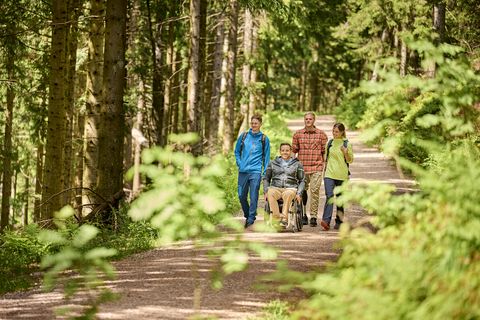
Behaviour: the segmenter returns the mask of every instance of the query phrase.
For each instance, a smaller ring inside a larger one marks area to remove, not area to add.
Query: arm
[[[303,192],[305,188],[305,178],[303,166],[304,165],[300,164],[299,165],[297,169],[297,179],[299,182],[299,184],[297,190],[297,195],[301,195]]]
[[[264,170],[263,172],[264,176],[266,173],[266,169],[269,164],[270,160],[270,142],[268,137],[266,137],[265,142],[265,157],[263,165]]]
[[[345,159],[349,164],[353,162],[353,149],[351,144],[349,142],[346,149],[344,146],[341,147],[343,155],[344,155]]]
[[[238,167],[240,167],[240,163],[241,159],[240,154],[240,148],[243,134],[239,136],[236,143],[234,153],[236,161],[237,168]]]
[[[298,152],[300,148],[299,147],[299,141],[297,133],[296,132],[293,136],[292,141],[292,151],[294,154],[298,153]]]
[[[272,168],[271,163],[269,163],[264,176],[263,181],[264,193],[266,196],[269,187],[272,176]]]

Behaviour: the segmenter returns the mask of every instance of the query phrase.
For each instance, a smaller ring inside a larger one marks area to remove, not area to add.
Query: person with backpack
[[[333,139],[328,141],[325,159],[326,166],[324,176],[324,185],[326,198],[322,220],[320,224],[324,231],[328,231],[330,228],[330,224],[333,213],[333,204],[331,200],[334,196],[334,191],[335,187],[342,185],[344,181],[348,180],[350,175],[349,164],[353,162],[353,152],[352,145],[347,141],[345,126],[341,123],[335,123],[332,131]],[[337,205],[334,229],[338,230],[343,222],[344,216],[344,208]],[[338,192],[336,196],[340,195]]]
[[[270,160],[270,142],[267,136],[260,131],[262,123],[262,115],[255,114],[251,118],[249,131],[242,133],[237,140],[234,153],[238,170],[238,194],[245,220],[244,228],[247,228],[254,224],[256,218],[260,185],[262,176],[265,172]],[[248,193],[250,196],[250,204],[247,199]]]
[[[324,164],[324,158],[325,150],[328,139],[325,132],[315,126],[315,114],[312,112],[307,112],[304,116],[305,127],[302,129],[295,132],[292,141],[293,153],[296,153],[298,158],[304,167],[305,175],[305,188],[309,190],[310,194],[310,226],[315,227],[317,226],[317,217],[319,214],[319,204],[320,190],[322,182],[322,176]],[[307,224],[308,221],[303,221],[303,224]]]
[[[292,157],[292,146],[288,143],[280,143],[280,155],[269,163],[267,167],[266,173],[263,179],[265,199],[268,201],[272,214],[273,219],[276,223],[280,222],[280,225],[284,227],[288,225],[288,215],[293,199],[300,203],[302,194],[304,189],[304,172],[303,167],[298,159]],[[282,212],[280,213],[279,205],[277,201],[281,199],[283,200]]]

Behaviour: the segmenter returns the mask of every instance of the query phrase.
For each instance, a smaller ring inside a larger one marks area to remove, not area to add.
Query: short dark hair
[[[255,119],[259,121],[260,123],[264,122],[262,120],[262,116],[259,114],[254,114],[253,116],[252,114],[250,121],[251,121]]]
[[[292,145],[290,143],[284,142],[282,144],[281,142],[279,149],[283,148],[281,147],[284,146],[289,146],[290,149],[292,149]]]

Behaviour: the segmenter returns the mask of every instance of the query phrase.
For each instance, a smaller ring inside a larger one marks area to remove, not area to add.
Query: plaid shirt
[[[305,128],[297,131],[293,137],[292,145],[294,153],[298,153],[297,157],[301,162],[303,164],[305,173],[323,172],[324,156],[328,139],[328,138],[325,132],[315,127],[313,131],[307,131]]]

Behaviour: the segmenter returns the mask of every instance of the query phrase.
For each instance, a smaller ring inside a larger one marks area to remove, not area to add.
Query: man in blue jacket
[[[270,159],[270,143],[268,137],[261,132],[260,128],[262,124],[262,117],[256,114],[251,117],[250,128],[248,132],[242,133],[237,140],[235,148],[235,153],[236,163],[239,171],[238,180],[238,194],[244,215],[245,219],[245,229],[254,224],[256,217],[256,212],[258,204],[259,191],[262,173],[264,174]],[[247,199],[248,193],[250,193],[250,204]]]

